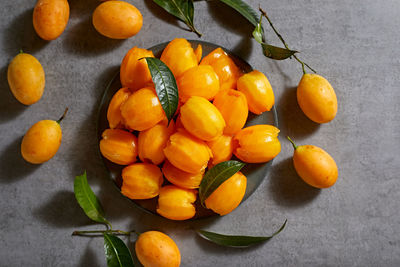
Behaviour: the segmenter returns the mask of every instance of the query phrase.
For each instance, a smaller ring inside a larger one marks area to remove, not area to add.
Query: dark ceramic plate
[[[106,129],[109,128],[107,118],[107,109],[110,101],[115,92],[121,88],[120,77],[119,79],[119,71],[110,82],[104,92],[100,105],[97,126],[97,135],[98,141],[100,141],[102,132]],[[245,195],[243,201],[247,199],[257,188],[267,175],[272,165],[272,161],[267,163],[257,164],[248,164],[241,170],[247,177],[247,186]],[[246,126],[261,124],[270,124],[278,127],[277,113],[275,107],[270,111],[257,116],[253,114],[249,113],[249,117]],[[121,172],[124,166],[117,165],[109,161],[103,157],[103,161],[110,175],[110,179],[112,179],[119,191],[122,183]],[[158,215],[156,212],[157,198],[146,200],[132,200],[133,203],[140,208],[148,212]],[[239,67],[246,73],[252,71],[252,67],[247,62],[235,55],[230,51],[222,47],[230,56]],[[211,43],[195,40],[189,40],[189,41],[195,49],[199,43],[201,44],[203,49],[203,55],[206,55],[220,46]],[[194,219],[209,217],[215,215],[213,212],[202,207],[198,200],[196,203],[196,214]],[[169,42],[167,42],[148,48],[154,52],[155,57],[160,57],[163,50]]]

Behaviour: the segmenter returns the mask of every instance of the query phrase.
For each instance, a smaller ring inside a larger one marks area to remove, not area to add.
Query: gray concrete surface
[[[85,216],[75,201],[73,194],[73,178],[87,169],[90,183],[104,205],[107,216],[117,229],[161,230],[173,237],[182,252],[182,266],[400,266],[400,156],[400,92],[399,88],[400,2],[396,0],[330,0],[320,1],[314,0],[248,1],[255,8],[261,3],[291,47],[302,51],[300,57],[313,66],[332,83],[338,96],[339,110],[336,119],[329,124],[318,126],[307,119],[300,111],[295,98],[295,87],[301,76],[301,66],[292,60],[276,62],[263,58],[258,45],[250,37],[251,27],[238,14],[215,1],[197,1],[195,24],[204,34],[202,39],[230,48],[268,75],[275,91],[281,128],[282,151],[274,163],[272,171],[253,196],[232,213],[220,219],[187,223],[172,222],[139,211],[114,188],[97,154],[95,131],[96,113],[102,92],[127,50],[133,46],[147,47],[178,37],[197,39],[196,35],[181,29],[185,27],[150,1],[132,1],[144,15],[144,26],[137,36],[124,41],[109,40],[96,33],[90,22],[91,13],[98,4],[97,0],[70,0],[71,16],[67,29],[59,39],[49,42],[41,41],[34,32],[31,21],[34,0],[1,1],[0,16],[1,41],[0,121],[0,266],[106,266],[101,239],[71,237],[72,230],[97,228]],[[300,144],[314,144],[326,149],[335,159],[339,167],[339,180],[333,188],[320,191],[305,185],[296,175],[291,162],[292,147],[284,138],[288,134]],[[10,93],[6,79],[7,64],[21,48],[39,59],[46,72],[46,90],[40,102],[29,107],[19,104]],[[57,119],[67,105],[71,109],[63,124],[63,142],[57,155],[50,162],[37,166],[29,165],[20,158],[19,147],[23,134],[36,121],[49,118]],[[224,233],[251,234],[270,234],[287,218],[288,226],[281,234],[267,243],[250,249],[233,249],[218,247],[196,237],[190,229],[200,227]],[[266,38],[279,45],[271,31]]]

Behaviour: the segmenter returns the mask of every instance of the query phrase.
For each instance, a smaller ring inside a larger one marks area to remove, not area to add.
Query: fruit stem
[[[130,236],[132,232],[133,233],[136,233],[137,235],[141,234],[133,230],[131,231],[113,230],[91,230],[89,231],[74,231],[72,234],[72,236],[99,236],[99,234],[110,233],[116,235],[121,235]]]
[[[19,54],[23,54],[24,53],[22,49],[20,49],[19,52]]]
[[[268,17],[266,12],[260,7],[259,6],[259,10],[264,17],[266,18],[269,23],[269,24],[275,33],[281,41],[285,47],[286,49],[290,50],[287,44],[283,38],[276,29],[273,24],[269,17]],[[303,74],[306,74],[305,66],[309,68],[312,72],[316,73],[316,71],[307,64],[301,60],[294,54],[293,53],[293,57],[302,65]]]
[[[288,135],[287,138],[291,143],[294,149],[296,150],[298,147],[294,142]]]
[[[189,27],[191,30],[192,31],[197,34],[197,35],[199,38],[203,36],[202,35],[194,26],[190,25]]]
[[[63,115],[60,117],[61,118],[56,121],[59,125],[60,123],[64,118],[66,115],[68,111],[68,107],[67,107],[64,112]]]

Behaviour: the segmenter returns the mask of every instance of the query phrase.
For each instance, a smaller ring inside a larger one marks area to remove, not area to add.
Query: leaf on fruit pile
[[[263,51],[263,53],[266,57],[277,60],[283,60],[288,58],[294,55],[297,51],[287,49],[271,45],[268,44],[263,41],[264,39],[264,34],[262,28],[262,16],[261,16],[259,21],[256,26],[252,34],[253,34],[254,39],[259,43],[260,43]]]
[[[152,0],[169,13],[185,23],[190,29],[191,31],[196,33],[200,38],[202,34],[199,32],[197,30],[194,26],[194,11],[193,0]]]
[[[157,94],[163,109],[167,117],[169,122],[170,122],[174,115],[178,107],[179,97],[177,84],[174,76],[170,69],[160,59],[149,57],[144,58],[147,62]]]
[[[104,248],[107,262],[107,266],[112,267],[133,267],[134,263],[130,251],[123,241],[115,235],[104,233]]]
[[[229,235],[225,235],[207,231],[201,230],[197,230],[198,235],[207,240],[216,244],[223,246],[239,248],[243,248],[262,243],[270,239],[280,233],[285,227],[287,223],[287,219],[284,223],[279,230],[274,233],[270,236],[249,236]]]
[[[245,164],[241,162],[232,160],[228,161],[222,162],[216,165],[206,172],[201,182],[199,189],[199,199],[204,207],[204,202],[222,183],[231,177],[241,169]]]
[[[81,175],[76,177],[74,181],[74,191],[75,197],[80,206],[88,217],[94,221],[105,224],[111,226],[111,225],[104,217],[104,213],[101,204],[91,189],[88,183],[87,179],[86,170],[85,173]]]

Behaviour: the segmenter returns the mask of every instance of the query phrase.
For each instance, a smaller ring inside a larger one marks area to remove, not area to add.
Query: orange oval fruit
[[[186,189],[182,188],[172,185],[168,185],[161,188],[158,200],[158,206],[156,211],[162,216],[169,219],[174,220],[186,220],[192,218],[196,212],[195,208],[193,204],[196,200],[196,191],[191,189]]]
[[[122,174],[123,182],[121,188],[121,193],[131,199],[149,199],[155,197],[159,194],[161,186],[163,182],[163,177],[161,172],[159,168],[155,165],[147,163],[135,163],[126,167],[122,170]]]
[[[213,166],[217,164],[228,160],[231,159],[233,151],[233,140],[232,136],[226,135],[221,135],[221,136],[215,139],[216,140],[208,141],[207,143],[210,148],[212,152],[213,157],[211,163],[212,167]]]
[[[57,38],[62,34],[66,27],[69,19],[70,8],[67,0],[38,0],[34,8],[33,15],[33,25],[36,32],[42,39],[47,40],[53,40]]]
[[[192,174],[194,173],[189,173],[181,170],[172,165],[169,161],[165,161],[163,165],[162,171],[166,179],[173,184],[180,187],[189,189],[193,189],[198,188],[200,184],[204,174],[204,170],[198,173]]]
[[[119,129],[106,129],[102,134],[102,139],[100,142],[100,150],[102,155],[109,160],[114,163],[121,165],[128,165],[136,162],[138,153],[137,151],[138,141],[135,135],[129,132]]]
[[[116,92],[112,98],[108,107],[107,114],[107,119],[109,123],[109,125],[111,129],[118,128],[122,128],[123,126],[123,119],[121,113],[121,106],[128,98],[131,94],[130,89],[126,87],[120,89]]]

